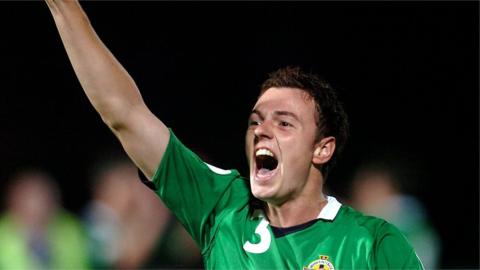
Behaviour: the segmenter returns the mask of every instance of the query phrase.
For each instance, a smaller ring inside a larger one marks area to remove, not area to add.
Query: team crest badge
[[[329,258],[329,257],[324,255],[320,255],[318,259],[312,262],[307,266],[303,267],[303,270],[333,270],[335,269],[332,263],[328,260]]]

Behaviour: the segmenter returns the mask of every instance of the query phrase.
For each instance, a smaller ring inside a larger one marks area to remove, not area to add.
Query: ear
[[[327,163],[331,158],[335,150],[336,145],[336,141],[334,137],[330,136],[331,137],[326,137],[320,140],[315,146],[314,154],[313,155],[312,162],[316,165],[321,165]]]

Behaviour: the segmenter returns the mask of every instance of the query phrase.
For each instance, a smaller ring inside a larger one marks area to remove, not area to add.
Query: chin
[[[256,186],[258,187],[251,186],[251,190],[254,197],[258,199],[263,200],[266,196],[264,188],[260,187]]]
[[[268,190],[268,189],[264,187],[260,187],[256,186],[258,187],[251,187],[253,196],[258,199],[262,201],[267,202],[271,201],[275,196],[273,195],[275,194],[272,190]]]
[[[276,200],[275,199],[278,195],[278,175],[276,175],[268,179],[259,179],[252,175],[250,179],[250,186],[252,194],[254,197],[265,202],[268,202]]]

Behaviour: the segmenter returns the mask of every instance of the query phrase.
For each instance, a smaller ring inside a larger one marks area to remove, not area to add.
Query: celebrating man
[[[351,268],[364,269],[394,268],[413,269],[423,268],[413,249],[395,227],[380,219],[365,216],[349,207],[341,205],[336,199],[323,194],[323,185],[337,155],[345,143],[348,127],[346,115],[333,89],[316,75],[303,72],[300,68],[284,68],[272,73],[262,86],[259,97],[250,115],[246,136],[246,153],[250,168],[250,181],[245,181],[236,170],[223,170],[206,163],[182,144],[170,129],[151,113],[145,104],[133,80],[98,38],[78,1],[46,0],[74,69],[87,96],[104,121],[121,142],[125,150],[146,177],[148,182],[185,227],[201,249],[207,269],[347,269]]]

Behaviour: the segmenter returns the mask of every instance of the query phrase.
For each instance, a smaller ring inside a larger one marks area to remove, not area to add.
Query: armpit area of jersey
[[[148,179],[143,173],[140,169],[137,169],[137,171],[139,178],[143,184],[144,184],[149,188],[154,191],[158,190],[153,182],[153,181],[148,180]]]

